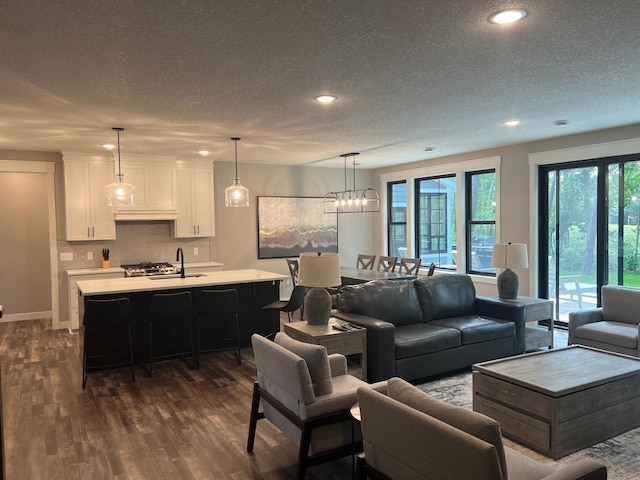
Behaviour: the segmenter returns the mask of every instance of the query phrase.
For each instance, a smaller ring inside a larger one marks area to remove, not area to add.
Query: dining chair
[[[356,268],[367,269],[372,270],[376,259],[376,255],[358,254],[356,265]]]
[[[119,362],[106,365],[99,368],[114,368],[118,366],[130,366],[132,381],[135,381],[131,327],[132,323],[132,313],[129,299],[124,297],[105,300],[88,299],[85,304],[85,309],[83,321],[84,331],[83,339],[82,388],[85,389],[88,373],[91,368],[87,365],[91,357],[113,358],[113,352],[111,351],[89,356],[88,352],[97,350],[103,344],[105,336],[111,337],[110,332],[121,331],[123,335],[112,337],[127,343],[126,358]]]
[[[433,276],[435,271],[436,265],[434,262],[432,262],[429,267],[429,269],[427,275],[428,276]]]
[[[222,290],[203,290],[198,293],[197,306],[197,321],[195,338],[196,362],[196,368],[200,367],[200,354],[228,350],[235,350],[238,365],[241,365],[240,336],[239,330],[238,311],[239,305],[237,289],[224,289]],[[203,339],[208,348],[202,349]]]
[[[299,265],[297,257],[292,259],[288,258],[286,260],[290,273],[294,287],[298,282],[298,271]]]
[[[399,272],[404,274],[413,275],[417,275],[421,264],[421,258],[409,258],[405,257],[400,260]]]
[[[378,271],[389,272],[395,272],[395,269],[397,260],[397,256],[381,256],[379,260],[378,267]]]

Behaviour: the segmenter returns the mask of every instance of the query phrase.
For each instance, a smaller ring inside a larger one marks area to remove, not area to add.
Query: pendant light
[[[232,137],[231,140],[234,141],[235,147],[235,177],[231,186],[227,187],[225,190],[225,207],[249,207],[249,193],[248,189],[240,184],[240,180],[238,176],[238,166],[237,143],[242,138],[236,137]]]
[[[109,184],[106,188],[107,203],[109,206],[134,205],[134,189],[133,185],[124,182],[124,175],[121,171],[120,156],[120,132],[124,130],[124,128],[117,127],[113,127],[112,130],[116,131],[118,141],[117,145],[118,159],[118,172],[114,183]]]
[[[330,192],[326,194],[323,200],[324,208],[324,213],[352,213],[379,212],[380,202],[378,191],[371,187],[362,189],[356,189],[356,176],[355,171],[356,163],[355,158],[359,153],[355,152],[339,155],[344,158],[344,191]],[[353,189],[347,189],[347,158],[352,156],[353,174]]]

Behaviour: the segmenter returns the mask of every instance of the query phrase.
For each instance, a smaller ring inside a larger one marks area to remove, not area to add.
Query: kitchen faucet
[[[176,257],[176,261],[180,260],[181,262],[181,268],[180,273],[181,271],[181,277],[179,278],[185,278],[184,256],[183,250],[181,247],[177,247]]]

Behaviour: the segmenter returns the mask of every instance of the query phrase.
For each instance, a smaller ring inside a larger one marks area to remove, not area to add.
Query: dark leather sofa
[[[333,311],[334,316],[367,329],[367,374],[369,383],[397,376],[409,381],[467,367],[475,363],[523,353],[525,349],[525,338],[524,305],[513,302],[503,302],[498,299],[476,296],[475,286],[468,275],[453,274],[419,278],[415,280],[378,280],[358,285],[344,286],[338,300],[338,309]]]

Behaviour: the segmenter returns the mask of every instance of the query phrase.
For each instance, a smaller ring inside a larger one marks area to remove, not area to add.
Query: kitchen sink
[[[159,280],[172,279],[181,278],[180,274],[170,274],[166,275],[159,275],[147,277],[150,280]],[[205,276],[207,275],[203,273],[195,273],[193,274],[185,274],[185,278],[195,278]]]

